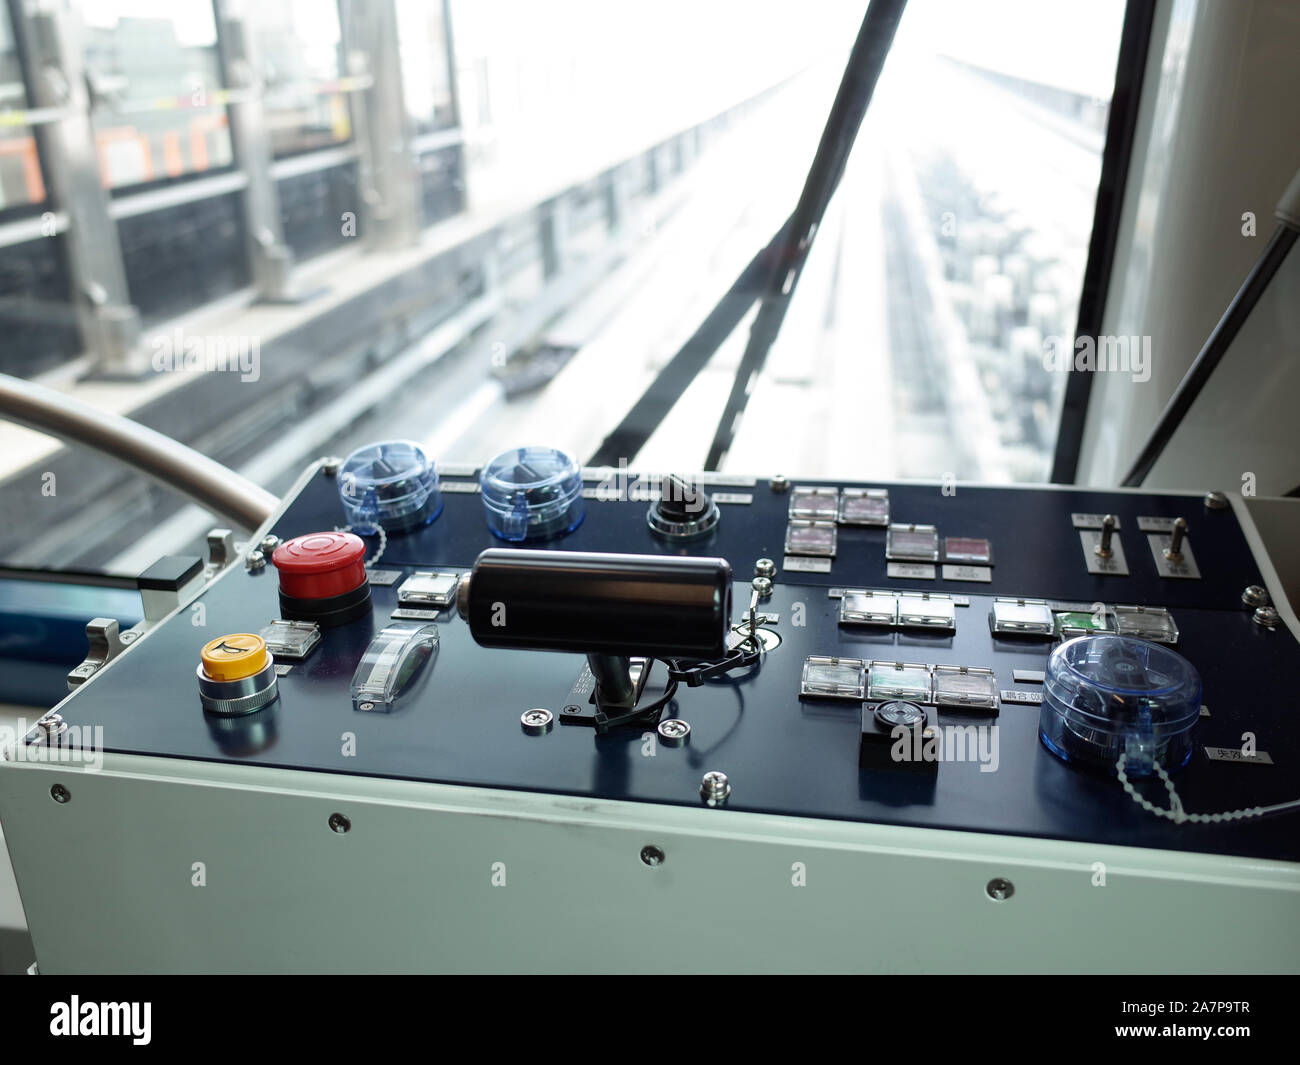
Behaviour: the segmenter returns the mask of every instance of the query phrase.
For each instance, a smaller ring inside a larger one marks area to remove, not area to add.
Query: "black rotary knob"
[[[721,515],[716,503],[703,488],[673,474],[663,481],[658,499],[653,502],[647,514],[647,522],[654,533],[664,539],[681,542],[698,539],[708,535],[717,525]]]

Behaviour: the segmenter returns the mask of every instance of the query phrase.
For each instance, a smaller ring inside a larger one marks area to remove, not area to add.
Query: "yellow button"
[[[203,669],[213,681],[234,681],[254,675],[266,666],[268,658],[265,644],[262,638],[256,634],[240,633],[223,636],[211,641],[202,648],[201,655]]]

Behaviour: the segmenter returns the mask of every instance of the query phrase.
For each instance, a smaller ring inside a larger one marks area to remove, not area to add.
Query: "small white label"
[[[1073,526],[1077,529],[1103,529],[1103,522],[1106,515],[1090,513],[1075,513],[1071,515]],[[1117,531],[1122,527],[1119,517],[1115,515],[1115,523],[1114,527]]]
[[[1094,530],[1079,530],[1086,569],[1094,575],[1128,576],[1129,572],[1125,555],[1122,539],[1117,536],[1113,537],[1110,547],[1112,553],[1108,556],[1101,556],[1097,551],[1103,534]]]
[[[1172,518],[1144,516],[1137,518],[1138,530],[1145,532],[1171,532],[1176,519]]]
[[[1207,756],[1214,761],[1241,764],[1274,765],[1273,760],[1265,751],[1257,751],[1252,755],[1247,755],[1238,748],[1211,747],[1207,746],[1203,748]]]
[[[786,571],[816,573],[829,573],[831,568],[831,559],[786,555],[783,561],[783,567]]]
[[[936,576],[936,568],[933,564],[897,562],[888,562],[887,567],[887,577],[897,579],[915,579],[934,580]]]
[[[443,493],[475,494],[480,491],[480,486],[478,482],[442,482],[440,486]]]
[[[753,495],[749,493],[734,493],[718,492],[713,494],[712,498],[716,503],[723,504],[731,504],[748,505],[753,503]]]
[[[1160,533],[1150,533],[1147,537],[1157,572],[1163,578],[1200,579],[1199,568],[1189,538],[1182,543],[1180,559],[1175,560],[1166,557],[1165,553],[1173,536]]]
[[[695,482],[701,485],[708,486],[733,487],[741,488],[752,487],[756,486],[756,479],[751,476],[726,475],[714,473],[704,473],[695,478]]]
[[[942,575],[944,580],[961,581],[969,581],[989,583],[992,579],[990,568],[981,566],[945,564],[942,568]]]
[[[1035,691],[1009,690],[1002,690],[1000,693],[1001,701],[1005,703],[1029,705],[1037,705],[1042,703],[1042,693]]]
[[[1041,671],[1022,669],[1013,669],[1013,680],[1017,683],[1033,683],[1042,684],[1045,679],[1045,673]]]
[[[473,477],[478,471],[478,466],[474,464],[440,463],[435,468],[440,477]]]

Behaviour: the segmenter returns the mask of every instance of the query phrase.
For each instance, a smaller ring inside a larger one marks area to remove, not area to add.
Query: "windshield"
[[[413,439],[440,464],[479,464],[512,445],[555,445],[586,464],[790,214],[802,188],[866,5],[861,3],[667,2],[637,12],[603,2],[258,0],[217,19],[211,0],[77,0],[81,29],[48,35],[22,4],[0,10],[0,368],[142,421],[282,495],[309,461],[381,439]],[[774,345],[753,380],[720,469],[725,473],[875,480],[1046,481],[1067,377],[1049,355],[1076,327],[1124,9],[1121,0],[911,0]],[[0,421],[0,565],[135,575],[164,553],[200,552],[205,532],[228,523],[108,457]],[[677,400],[626,461],[634,469],[693,472],[703,469],[755,315],[751,305],[698,374],[672,386]],[[77,91],[60,105],[32,75],[38,64],[59,66]]]

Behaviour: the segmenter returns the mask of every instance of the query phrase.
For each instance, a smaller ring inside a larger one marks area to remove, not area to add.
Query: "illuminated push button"
[[[363,616],[370,611],[370,589],[364,562],[366,551],[363,541],[355,534],[332,531],[306,534],[281,543],[271,557],[279,575],[279,593],[282,618],[315,622],[323,627],[338,626]]]
[[[795,486],[792,491],[788,511],[789,517],[810,520],[836,521],[840,506],[840,489],[815,486]]]
[[[210,678],[217,681],[236,681],[255,674],[264,668],[268,659],[266,646],[261,636],[245,633],[221,636],[207,644],[201,649],[201,660],[203,668]]]
[[[989,540],[982,538],[949,536],[944,538],[944,560],[950,563],[962,563],[980,565],[991,565],[991,548]]]
[[[938,529],[932,525],[892,524],[887,528],[886,541],[886,559],[893,561],[915,561],[934,562],[939,559]]]
[[[926,703],[932,702],[932,680],[929,667],[922,664],[896,663],[872,660],[867,672],[867,700],[885,700],[898,699]]]
[[[841,493],[838,513],[836,519],[840,524],[853,525],[888,526],[890,511],[888,490],[844,488]]]
[[[791,555],[835,557],[837,549],[837,528],[833,522],[802,520],[791,520],[787,526],[785,542],[785,554]]]
[[[209,713],[224,716],[234,716],[248,714],[260,709],[276,699],[278,692],[274,660],[261,637],[253,634],[239,633],[219,637],[204,645],[200,653],[200,663],[196,669],[201,706]]]

